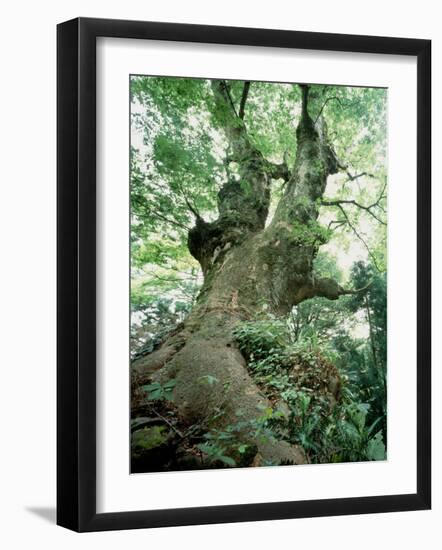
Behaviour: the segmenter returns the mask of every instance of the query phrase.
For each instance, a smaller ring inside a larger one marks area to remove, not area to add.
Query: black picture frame
[[[57,306],[58,335],[57,340],[57,524],[79,532],[232,522],[418,510],[430,509],[431,503],[431,451],[430,292],[431,136],[431,40],[330,34],[166,23],[79,18],[57,25],[58,58],[57,63],[57,140],[58,219]],[[96,513],[96,252],[96,37],[108,37],[220,44],[293,48],[342,52],[393,54],[417,58],[417,348],[417,492],[413,494],[217,506],[107,513]]]

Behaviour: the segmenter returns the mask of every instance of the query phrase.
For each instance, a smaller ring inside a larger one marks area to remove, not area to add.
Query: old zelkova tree
[[[241,419],[245,430],[237,436],[254,449],[254,463],[298,464],[307,462],[305,449],[288,438],[261,437],[245,426],[276,406],[261,390],[247,368],[248,355],[241,352],[234,331],[242,323],[265,316],[275,320],[283,318],[304,301],[320,296],[333,301],[365,290],[316,271],[316,260],[320,248],[341,234],[352,234],[367,253],[368,258],[382,270],[386,260],[383,245],[385,230],[385,91],[318,86],[138,77],[132,82],[133,124],[144,131],[144,143],[132,150],[132,202],[133,272],[159,265],[175,271],[173,280],[181,283],[196,270],[188,253],[197,261],[202,272],[202,285],[181,323],[150,348],[134,355],[132,366],[132,419],[144,416],[140,402],[146,384],[164,385],[173,380],[173,404],[186,426],[206,424],[206,429],[227,427]],[[338,370],[329,367],[325,384],[332,399],[339,399],[340,380]],[[154,271],[144,282],[168,280],[167,271]],[[134,301],[142,302],[140,287],[134,287]],[[329,178],[333,180],[333,196],[326,195]],[[182,274],[177,275],[179,261]]]

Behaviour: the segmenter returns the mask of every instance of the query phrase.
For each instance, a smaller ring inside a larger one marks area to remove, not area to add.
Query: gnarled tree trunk
[[[275,165],[266,160],[250,141],[242,118],[248,86],[245,90],[239,116],[235,112],[227,83],[213,80],[212,87],[219,115],[230,145],[229,163],[236,163],[238,173],[225,182],[218,195],[219,218],[210,224],[198,216],[188,238],[189,250],[202,266],[204,283],[193,310],[181,327],[151,354],[133,361],[132,372],[134,388],[153,378],[164,380],[175,377],[174,401],[183,417],[190,423],[203,422],[218,406],[224,413],[217,421],[220,428],[234,421],[239,408],[244,419],[253,419],[262,414],[262,408],[269,404],[247,371],[246,362],[235,343],[231,332],[239,322],[255,317],[264,308],[276,315],[286,314],[295,305],[315,295],[335,299],[346,292],[333,280],[316,278],[313,272],[313,260],[324,238],[318,223],[318,202],[324,194],[328,175],[337,172],[338,164],[327,139],[325,123],[320,119],[315,125],[308,111],[308,86],[302,86],[302,112],[297,131],[297,154],[294,168],[291,174],[285,164]],[[259,455],[263,460],[299,464],[306,461],[303,449],[284,441],[272,442],[255,441]],[[266,228],[272,179],[285,179],[284,193],[270,224]],[[208,375],[217,380],[215,384],[197,384],[198,380]]]

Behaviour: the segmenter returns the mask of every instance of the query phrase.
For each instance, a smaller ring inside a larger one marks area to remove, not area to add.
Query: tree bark
[[[132,379],[134,388],[151,379],[164,380],[175,378],[174,401],[182,417],[189,423],[202,423],[218,408],[224,412],[216,422],[219,428],[238,420],[238,409],[244,419],[256,419],[269,404],[247,371],[246,361],[235,344],[232,331],[239,322],[254,318],[263,308],[276,315],[286,315],[293,306],[308,298],[321,295],[334,300],[346,292],[334,280],[317,278],[313,272],[313,260],[325,238],[317,222],[319,202],[324,193],[328,175],[337,172],[338,164],[328,141],[325,124],[321,117],[315,124],[308,112],[308,86],[302,86],[302,113],[297,129],[297,154],[292,173],[285,164],[276,165],[266,160],[249,139],[244,119],[244,104],[240,116],[236,114],[227,83],[220,81],[211,81],[216,104],[218,121],[222,124],[229,142],[229,160],[238,166],[237,176],[228,178],[219,192],[218,201],[219,218],[210,224],[197,215],[195,226],[189,233],[188,244],[191,254],[200,262],[204,276],[204,282],[195,306],[179,331],[168,338],[158,350],[135,361],[132,366]],[[254,441],[258,450],[258,460],[298,464],[306,462],[305,454],[301,448],[283,441],[271,442]],[[271,181],[276,178],[286,179],[285,190],[271,223],[265,228],[269,208]],[[217,379],[214,384],[199,384],[207,374]]]

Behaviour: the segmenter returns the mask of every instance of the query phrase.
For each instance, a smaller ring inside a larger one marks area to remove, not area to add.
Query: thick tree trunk
[[[240,247],[226,257],[223,266],[218,266],[218,273],[214,275],[211,289],[206,288],[203,296],[184,324],[180,332],[165,341],[161,348],[150,355],[135,362],[133,366],[134,381],[138,385],[152,379],[164,382],[169,379],[176,379],[174,402],[186,423],[208,425],[212,428],[222,428],[240,421],[252,421],[263,414],[263,409],[272,405],[261,393],[248,372],[246,362],[234,341],[232,331],[241,320],[251,318],[257,310],[255,295],[240,281],[242,273],[244,282],[249,263],[245,262]],[[306,460],[302,449],[282,441],[249,440],[257,447],[258,455],[254,463],[266,461],[300,464]],[[211,419],[218,409],[223,414],[214,423]],[[203,382],[208,375],[217,382],[209,384]]]
[[[189,423],[202,423],[218,409],[224,412],[216,421],[219,428],[238,421],[238,410],[244,420],[258,418],[269,404],[247,371],[246,361],[235,344],[232,331],[239,322],[253,318],[264,309],[277,315],[287,314],[294,305],[314,296],[325,296],[334,300],[346,291],[330,279],[316,279],[313,270],[313,260],[324,237],[317,223],[318,203],[324,192],[328,175],[337,171],[336,160],[327,142],[324,124],[315,126],[308,112],[308,87],[302,87],[303,98],[301,119],[297,131],[298,150],[292,175],[285,165],[274,165],[265,160],[249,141],[243,119],[235,114],[227,84],[214,80],[213,91],[230,145],[231,161],[239,165],[239,178],[228,179],[219,193],[219,217],[215,222],[207,223],[199,217],[189,235],[189,250],[200,263],[204,274],[204,283],[194,308],[179,331],[169,337],[158,350],[135,361],[132,368],[134,388],[153,378],[159,380],[176,379],[174,401],[182,417]],[[266,442],[257,440],[258,458],[256,464],[260,460],[299,464],[307,461],[303,449],[284,441]],[[286,179],[285,191],[270,225],[265,228],[270,198],[270,186],[272,178]],[[217,381],[212,384],[198,383],[209,375]]]

